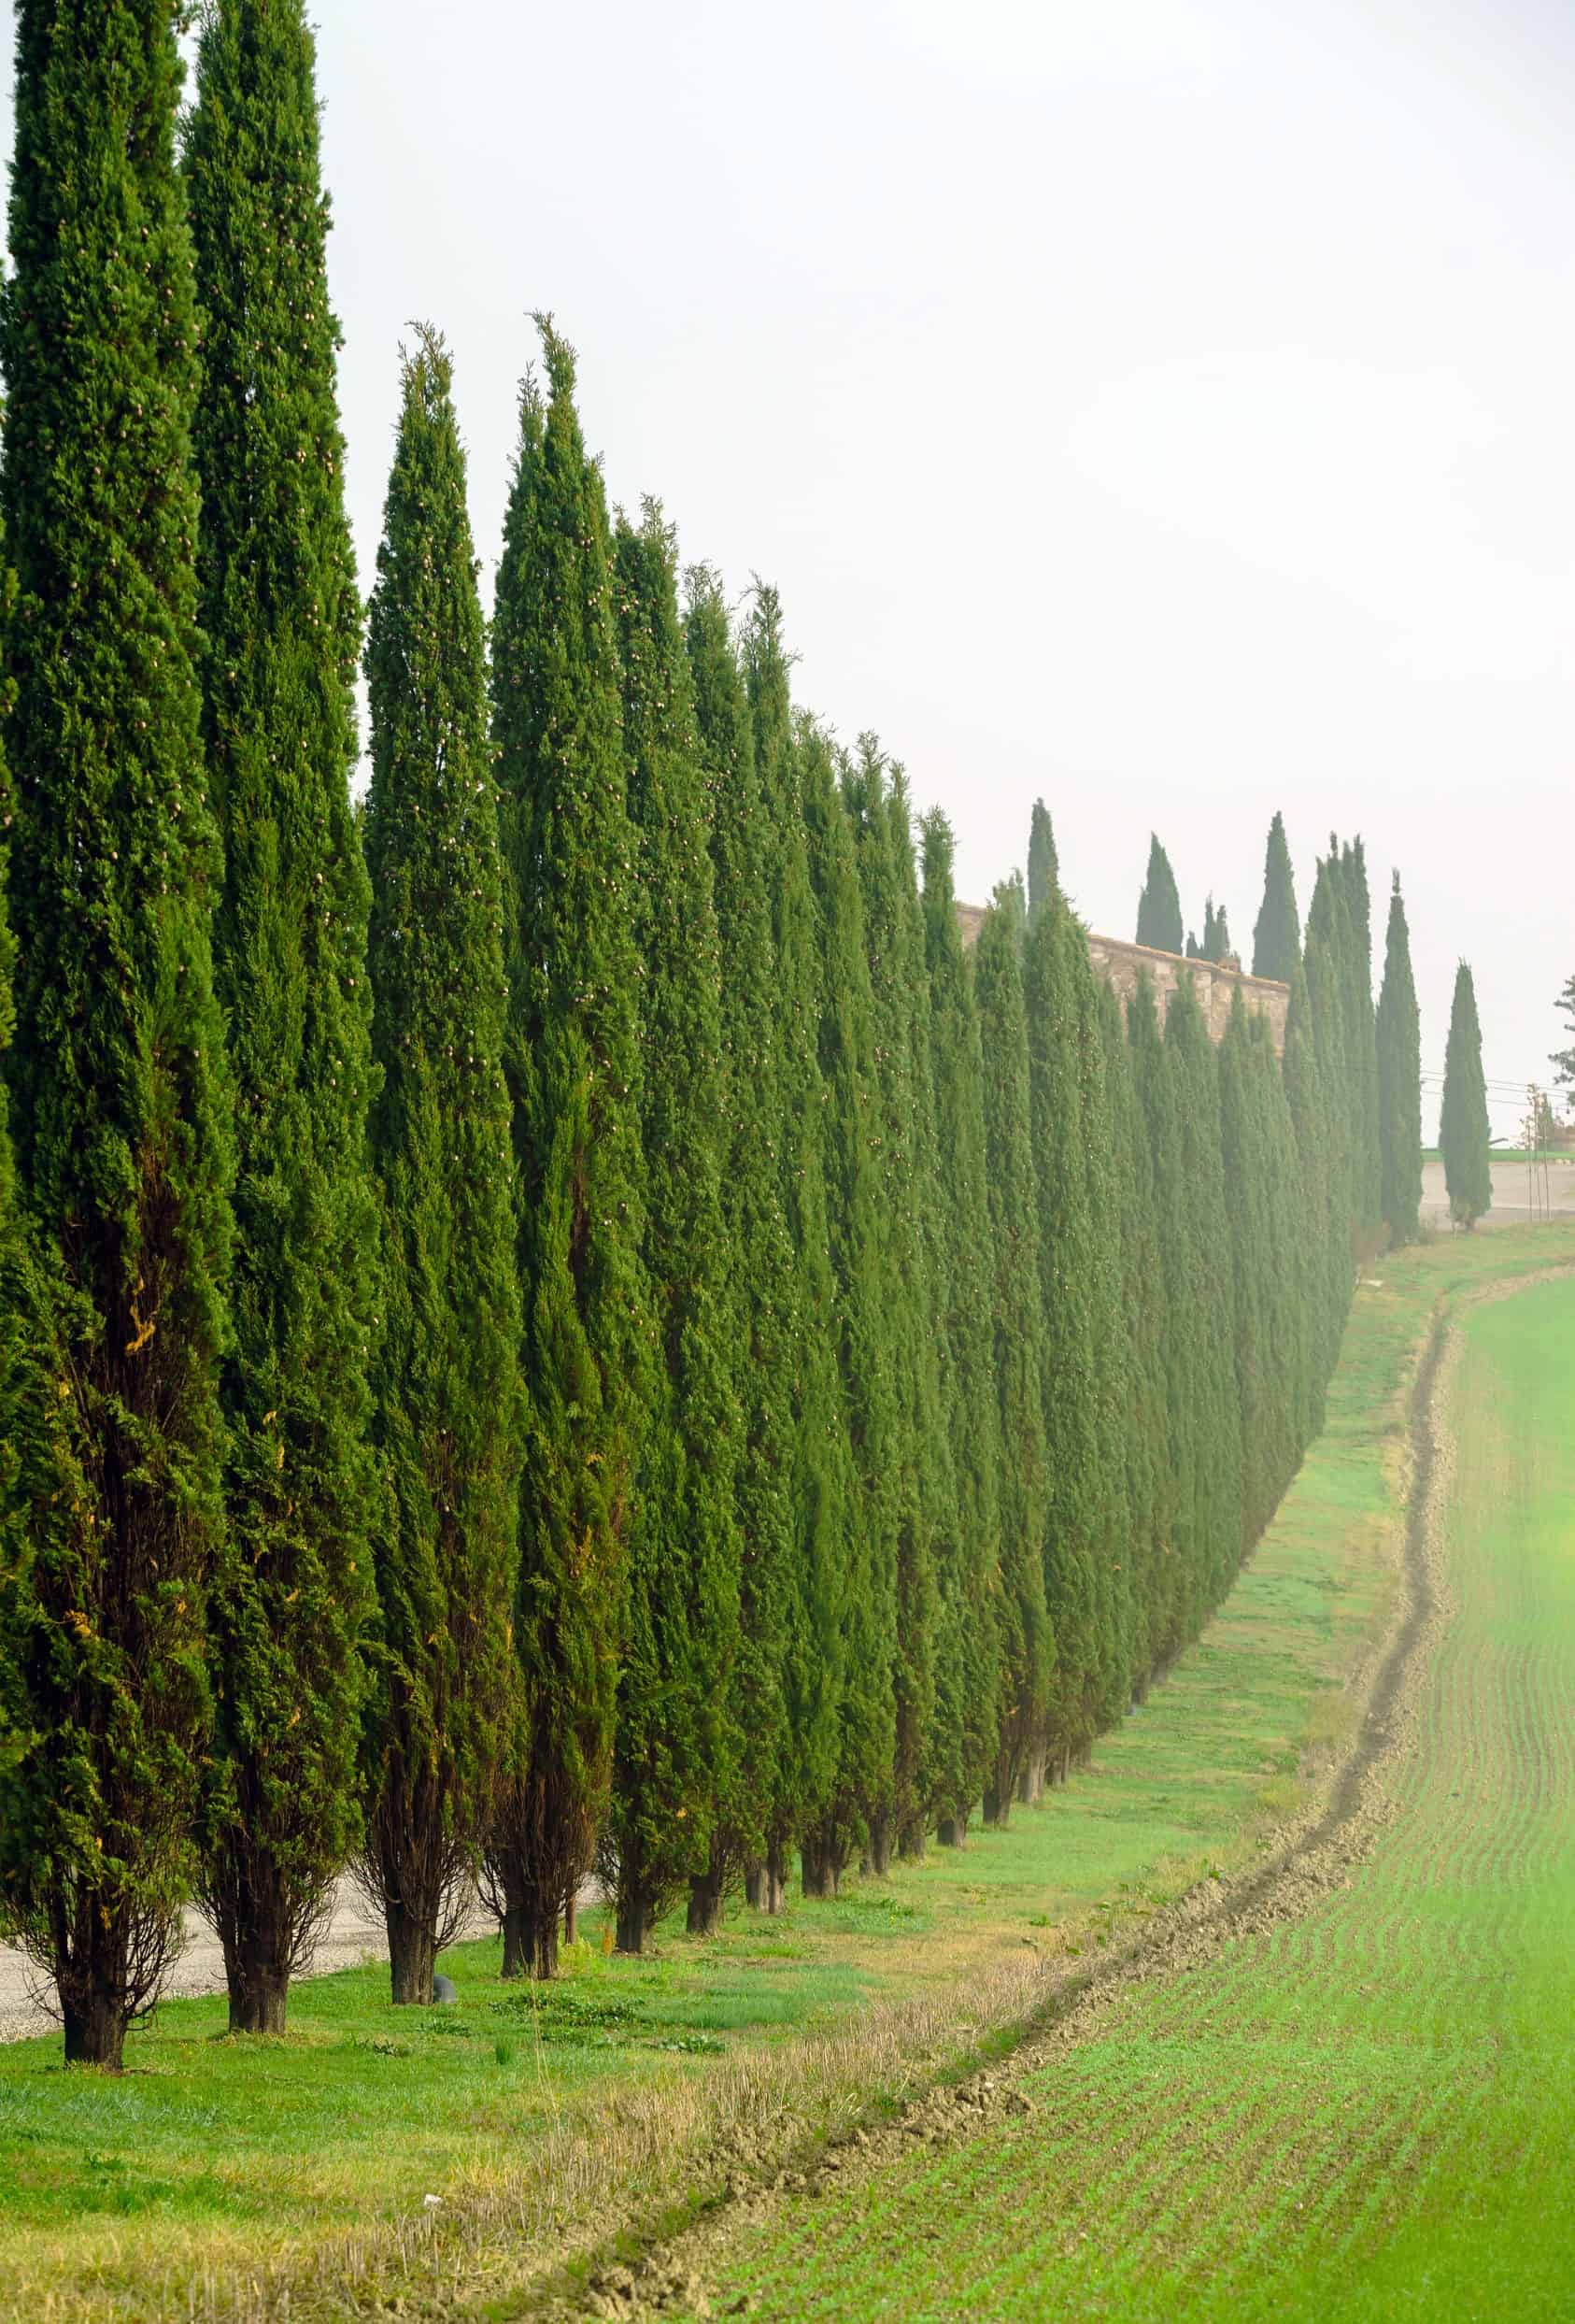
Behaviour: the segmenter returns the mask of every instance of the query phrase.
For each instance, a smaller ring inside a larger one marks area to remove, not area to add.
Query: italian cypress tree
[[[541,317],[547,390],[528,379],[521,397],[521,436],[508,506],[492,635],[492,729],[504,859],[510,1000],[506,1069],[513,1104],[525,1373],[532,1393],[521,1498],[520,1592],[514,1631],[524,1681],[525,1735],[489,1850],[492,1895],[504,1913],[506,1970],[554,1973],[559,1922],[589,1868],[608,1798],[617,1683],[627,1610],[628,1547],[640,1444],[657,1375],[642,1257],[646,1234],[638,1026],[637,894],[622,743],[620,685],[603,482],[586,453],[575,404],[574,352]]]
[[[1457,970],[1446,1050],[1440,1140],[1453,1221],[1469,1230],[1490,1209],[1492,1199],[1490,1131],[1482,1059],[1482,1039],[1470,967],[1463,961]]]
[[[1318,1046],[1312,1022],[1307,971],[1299,960],[1293,970],[1287,1012],[1282,1076],[1293,1134],[1297,1169],[1298,1225],[1293,1248],[1298,1254],[1300,1376],[1298,1400],[1298,1443],[1304,1447],[1323,1426],[1327,1356],[1342,1323],[1351,1277],[1347,1226],[1338,1195],[1338,1176],[1331,1161],[1328,1102],[1323,1086]]]
[[[1057,1651],[1046,1605],[1044,1550],[1050,1494],[1044,1424],[1045,1311],[1042,1301],[1038,1195],[1033,1155],[1029,1046],[1023,992],[1021,889],[1012,885],[998,889],[977,936],[972,966],[981,1056],[988,1274],[983,1308],[989,1319],[999,1426],[1000,1584],[995,1602],[998,1707],[993,1761],[986,1776],[997,1800],[1037,1797],[1043,1779]],[[952,833],[938,814],[926,821],[925,899],[933,985],[945,976],[951,950],[939,920],[944,910],[952,920]],[[966,1819],[966,1799],[954,1811],[952,1837],[960,1837]],[[959,957],[949,981],[958,982],[964,965]]]
[[[213,996],[208,930],[219,863],[203,774],[194,660],[196,488],[190,449],[197,372],[192,253],[174,149],[180,72],[174,0],[120,0],[98,7],[23,0],[17,12],[16,146],[0,349],[7,392],[2,502],[21,596],[11,640],[17,698],[9,739],[18,789],[13,849],[17,1035],[7,1064],[20,1192],[50,1299],[39,1318],[61,1411],[36,1431],[24,1562],[7,1571],[0,1617],[17,1735],[0,1798],[0,1891],[11,1926],[57,1983],[68,2059],[118,2067],[127,2023],[154,2000],[195,1869],[192,1837],[211,1708],[203,1674],[206,1588],[220,1532],[217,1365],[223,1336],[231,1165],[221,1021]]]
[[[940,1593],[944,1578],[955,1601],[958,1523],[952,1433],[943,1426],[937,1304],[936,1132],[931,1078],[929,998],[907,791],[901,771],[889,765],[873,735],[866,734],[844,771],[843,793],[855,838],[871,998],[876,1191],[887,1232],[883,1322],[890,1353],[893,1404],[892,1487],[897,1500],[894,1817],[899,1847],[911,1858],[922,1852],[933,1784]],[[885,1855],[887,1834],[875,1832],[873,1853]]]
[[[1216,907],[1211,896],[1206,904],[1205,933],[1199,957],[1215,963],[1223,962],[1231,950],[1227,913],[1224,906]]]
[[[739,1638],[735,1682],[742,1736],[738,1775],[704,1873],[691,1889],[690,1930],[700,1933],[715,1926],[726,1875],[742,1863],[755,1903],[767,1903],[767,1852],[779,1867],[795,1829],[793,1727],[788,1711],[812,1694],[818,1674],[806,1667],[796,1569],[793,1489],[798,1342],[802,1319],[781,1178],[781,1060],[774,1008],[775,960],[767,871],[773,850],[755,766],[754,732],[719,578],[703,565],[687,574],[687,632],[700,757],[711,792],[710,843],[720,964],[723,1120],[721,1187],[723,1228],[733,1264],[730,1290],[742,1424],[734,1480],[741,1554]]]
[[[937,1618],[936,1711],[929,1785],[932,1819],[958,1830],[996,1774],[1002,1650],[1000,1506],[1001,1442],[996,1388],[992,1318],[993,1276],[986,1148],[984,1061],[974,992],[955,909],[952,833],[943,815],[924,819],[920,951],[908,973],[924,977],[928,985],[934,1193],[934,1319],[940,1365],[941,1426],[951,1447],[957,1525],[941,1565]]]
[[[735,1495],[739,1419],[732,1380],[731,1268],[721,1198],[721,988],[706,794],[677,596],[674,537],[653,502],[638,527],[620,520],[613,551],[620,634],[629,812],[640,847],[635,923],[644,959],[642,1120],[646,1167],[645,1263],[660,1361],[630,1542],[630,1616],[619,1687],[610,1829],[616,1851],[618,1947],[637,1953],[655,1920],[683,1886],[720,1875],[712,1845],[731,1820],[745,1710],[734,1692],[740,1626],[740,1548]]]
[[[1031,917],[1058,889],[1058,866],[1051,820],[1042,797],[1035,801],[1031,815],[1028,862],[1028,906]]]
[[[828,1813],[802,1837],[806,1892],[832,1893],[856,1843],[862,1837],[876,1868],[884,1871],[894,1832],[898,1738],[895,1663],[899,1651],[899,1418],[891,1319],[888,1313],[890,1220],[875,1162],[877,1134],[873,1013],[852,830],[840,795],[831,748],[820,728],[804,718],[795,733],[799,789],[818,939],[817,1045],[825,1108],[824,1159],[828,1239],[839,1310],[838,1354],[855,1490],[848,1534],[840,1746],[836,1790]]]
[[[836,1792],[847,1647],[844,1633],[852,1571],[855,1488],[838,1361],[843,1328],[830,1259],[826,1176],[828,1099],[820,1066],[820,962],[779,599],[769,586],[758,586],[744,636],[745,664],[757,765],[769,845],[759,860],[771,900],[781,1099],[781,1161],[784,1194],[798,1283],[793,1485],[796,1654],[789,1667],[794,1811],[790,1830],[773,1828],[761,1894],[773,1905],[780,1900],[790,1837],[813,1834],[810,1873],[823,1889],[832,1869],[821,1842]]]
[[[364,1740],[368,1805],[362,1878],[386,1913],[394,2002],[430,2003],[435,1954],[453,1933],[468,1873],[490,1826],[513,1722],[516,1677],[508,1633],[517,1574],[518,1483],[523,1400],[518,1363],[519,1307],[512,1248],[512,1162],[503,1063],[506,1002],[497,811],[488,767],[484,639],[448,357],[440,338],[424,331],[404,366],[402,408],[366,646],[373,758],[365,840],[373,896],[368,953],[375,998],[372,1049],[382,1078],[372,1114],[371,1147],[383,1205],[383,1314],[373,1362],[376,1439],[385,1469],[388,1507],[376,1537],[378,1622],[375,1689]]]
[[[1296,1316],[1277,1296],[1291,1268],[1293,1243],[1280,1238],[1285,1221],[1279,1204],[1287,1162],[1286,1142],[1277,1136],[1273,1107],[1284,1103],[1277,1074],[1264,1075],[1264,1060],[1272,1067],[1272,1050],[1265,1051],[1238,991],[1218,1056],[1222,1160],[1234,1289],[1232,1340],[1241,1446],[1242,1522],[1244,1540],[1255,1541],[1272,1512],[1296,1459],[1285,1439],[1294,1427]]]
[[[1100,1309],[1097,1282],[1101,1265],[1086,1162],[1076,952],[1086,948],[1069,910],[1058,901],[1029,924],[1024,957],[1024,991],[1029,1048],[1031,1144],[1036,1170],[1041,1301],[1045,1322],[1042,1377],[1050,1506],[1044,1547],[1046,1604],[1057,1650],[1057,1690],[1052,1704],[1050,1748],[1062,1772],[1095,1732],[1101,1692],[1099,1567],[1103,1547],[1106,1445],[1101,1441],[1096,1334]]]
[[[309,1947],[331,1884],[358,1840],[356,1758],[363,1689],[361,1636],[371,1609],[373,1492],[367,1375],[376,1229],[366,1149],[371,995],[366,968],[367,882],[348,788],[358,748],[352,693],[361,622],[344,494],[335,385],[336,326],[328,304],[312,40],[298,0],[222,0],[205,21],[185,166],[206,349],[193,442],[203,497],[198,563],[205,657],[205,742],[225,863],[213,934],[215,987],[225,1015],[235,1098],[234,1336],[223,1372],[228,1520],[210,1616],[218,1726],[200,1895],[223,1946],[233,2031],[282,2031],[289,1976]]]
[[[1282,815],[1277,811],[1271,821],[1266,849],[1263,896],[1254,933],[1253,975],[1289,983],[1300,955],[1300,929],[1296,900],[1293,870]]]
[[[1139,903],[1136,941],[1141,945],[1177,954],[1183,953],[1184,933],[1178,889],[1167,854],[1156,834],[1152,834],[1145,883]]]
[[[1349,923],[1346,972],[1348,990],[1348,1053],[1354,1068],[1355,1215],[1362,1250],[1376,1250],[1383,1233],[1382,1187],[1381,1092],[1371,967],[1371,910],[1363,844],[1359,837],[1341,850],[1340,874]]]
[[[1195,1570],[1203,1612],[1220,1601],[1234,1576],[1243,1547],[1241,1422],[1232,1357],[1235,1347],[1234,1280],[1223,1159],[1218,1057],[1188,979],[1184,978],[1168,1010],[1164,1040],[1174,1063],[1181,1181],[1190,1214],[1190,1289],[1201,1361],[1192,1385],[1198,1455],[1195,1469]]]
[[[1398,871],[1394,876],[1386,932],[1384,971],[1376,1018],[1383,1213],[1391,1244],[1398,1247],[1417,1240],[1422,1186],[1419,1016],[1410,955],[1408,927]]]

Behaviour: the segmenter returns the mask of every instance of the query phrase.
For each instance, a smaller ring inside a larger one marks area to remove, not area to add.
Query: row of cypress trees
[[[1279,1070],[1266,1026],[1239,1010],[1216,1050],[1185,986],[1163,1021],[1146,987],[1123,1009],[1061,891],[1048,814],[964,951],[945,819],[915,820],[904,777],[869,736],[850,751],[792,703],[781,607],[759,587],[741,623],[653,506],[612,523],[578,426],[572,352],[544,319],[542,376],[527,381],[490,629],[481,608],[447,350],[425,331],[411,345],[365,639],[372,777],[360,827],[349,799],[361,619],[345,515],[310,41],[299,0],[215,0],[181,155],[175,0],[21,0],[3,500],[17,596],[5,630],[15,784],[6,1066],[11,1143],[0,1159],[0,1911],[57,1982],[69,2056],[115,2065],[198,1897],[222,1939],[234,2027],[271,2030],[348,1861],[386,1912],[395,1999],[421,2002],[473,1874],[503,1920],[507,1967],[547,1975],[581,1880],[599,1858],[628,1950],[676,1900],[707,1930],[735,1878],[770,1910],[797,1854],[808,1893],[1030,1798],[1162,1671],[1226,1588],[1317,1424],[1360,1240],[1380,1198],[1367,1109],[1374,1037],[1360,848],[1321,865]]]

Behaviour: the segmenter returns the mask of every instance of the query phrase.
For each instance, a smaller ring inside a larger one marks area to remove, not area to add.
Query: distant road
[[[1483,1228],[1525,1223],[1532,1218],[1530,1183],[1525,1160],[1496,1155],[1492,1164],[1493,1207],[1480,1223]],[[1554,1216],[1575,1216],[1575,1161],[1550,1162],[1539,1176],[1545,1185]],[[1449,1232],[1449,1207],[1442,1162],[1429,1162],[1424,1163],[1422,1218],[1442,1231]]]

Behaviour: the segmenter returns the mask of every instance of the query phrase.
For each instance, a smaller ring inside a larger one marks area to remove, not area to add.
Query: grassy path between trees
[[[1575,1234],[1561,1228],[1454,1240],[1383,1264],[1359,1295],[1322,1437],[1226,1607],[1148,1705],[1100,1744],[1091,1769],[1003,1831],[773,1920],[735,1907],[717,1941],[689,1940],[670,1922],[646,1960],[607,1956],[597,1912],[554,1988],[504,1986],[495,1942],[454,1948],[455,2011],[394,2011],[380,1964],[299,1986],[285,2042],[231,2042],[219,1999],[171,2003],[132,2043],[119,2081],[63,2068],[56,2039],[0,2047],[0,2317],[69,2318],[330,2317],[525,2315],[551,2271],[588,2254],[566,2312],[619,2309],[624,2279],[606,2274],[609,2229],[626,2222],[626,2258],[731,2187],[789,2178],[723,2258],[720,2306],[755,2294],[770,2315],[1042,2315],[1049,2268],[1067,2313],[1150,2315],[1252,2314],[1257,2270],[1271,2264],[1281,2306],[1342,2251],[1373,2249],[1372,2303],[1339,2310],[1320,2282],[1319,2314],[1403,2314],[1412,2274],[1384,2205],[1418,2206],[1417,2247],[1530,2268],[1563,2199],[1535,2175],[1568,2132],[1570,1973],[1558,1958],[1557,1908],[1574,1905],[1575,1847],[1557,1839],[1572,1772],[1554,1698],[1575,1649],[1575,1563],[1557,1537],[1575,1458],[1575,1286],[1537,1291],[1472,1316],[1461,1394],[1460,1605],[1437,1662],[1427,1747],[1406,1769],[1398,1820],[1351,1889],[1184,1976],[1128,1989],[1108,2023],[1045,2069],[1033,2111],[954,2151],[802,2202],[791,2189],[817,2148],[895,2116],[915,2089],[987,2060],[1067,1977],[1270,1853],[1350,1738],[1355,1712],[1341,1686],[1389,1617],[1404,1530],[1407,1388],[1432,1314],[1460,1290],[1575,1253]],[[1518,2156],[1520,2231],[1478,2220],[1484,2158]]]
[[[1575,2208],[1568,2199],[1575,2113],[1575,1284],[1567,1277],[1468,1308],[1445,1355],[1429,1646],[1413,1675],[1409,1737],[1382,1774],[1387,1818],[1364,1862],[1309,1909],[1263,1929],[1246,1928],[1207,1960],[1119,1992],[1014,2086],[1020,2112],[994,2111],[985,2131],[850,2176],[813,2202],[788,2199],[728,2240],[709,2284],[718,2312],[744,2299],[760,2317],[938,2318],[1307,2319],[1341,2324],[1405,2318],[1559,2319],[1575,2312]],[[1362,1345],[1370,1310],[1357,1314],[1346,1366]],[[1426,1254],[1421,1280],[1454,1264]]]

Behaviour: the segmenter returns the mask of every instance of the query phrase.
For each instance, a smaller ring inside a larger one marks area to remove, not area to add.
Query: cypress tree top
[[[1440,1136],[1452,1219],[1469,1230],[1492,1207],[1491,1137],[1482,1059],[1482,1039],[1471,969],[1462,961],[1457,969],[1447,1045]]]
[[[1289,982],[1300,955],[1300,934],[1292,867],[1282,814],[1277,811],[1272,820],[1266,848],[1264,893],[1254,933],[1253,975]]]
[[[1051,821],[1045,804],[1042,798],[1035,801],[1031,815],[1028,864],[1028,891],[1029,909],[1031,916],[1055,892],[1058,885],[1058,865]]]
[[[1140,900],[1136,934],[1137,944],[1176,954],[1184,950],[1184,927],[1177,886],[1168,857],[1156,835],[1151,834],[1151,847],[1144,887]]]

